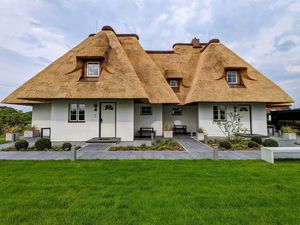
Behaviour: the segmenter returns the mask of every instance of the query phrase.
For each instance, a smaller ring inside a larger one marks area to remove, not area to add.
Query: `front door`
[[[245,133],[252,133],[251,128],[250,114],[250,110],[251,110],[249,105],[240,105],[238,108],[238,112],[240,117],[240,121],[242,125],[242,128],[247,129],[247,132]]]
[[[105,137],[103,138],[112,137],[116,137],[116,103],[100,103],[100,109],[101,107],[100,114],[100,137]]]

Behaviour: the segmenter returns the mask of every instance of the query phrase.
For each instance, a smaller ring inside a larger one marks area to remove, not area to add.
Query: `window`
[[[244,112],[242,111],[248,112],[248,110],[249,112],[248,107],[243,106],[241,107],[240,108],[240,112]]]
[[[109,105],[105,105],[104,110],[109,110],[110,111],[114,110],[114,107],[113,106],[108,104]]]
[[[100,69],[99,62],[87,62],[87,77],[98,77],[99,75]]]
[[[224,105],[221,105],[217,106],[213,106],[213,120],[226,120],[226,106]]]
[[[238,82],[238,75],[237,71],[227,71],[227,80],[228,84],[237,84]]]
[[[178,85],[177,80],[170,80],[170,87],[174,88],[178,87]]]
[[[141,106],[140,113],[140,115],[152,115],[152,107],[150,106]]]
[[[175,116],[181,116],[182,114],[182,108],[174,107],[172,110],[172,115]]]
[[[70,104],[69,107],[69,122],[85,122],[85,104]]]

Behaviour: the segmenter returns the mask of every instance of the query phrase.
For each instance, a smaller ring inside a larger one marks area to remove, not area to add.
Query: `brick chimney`
[[[192,39],[191,43],[194,48],[197,48],[201,47],[200,42],[200,40],[199,39],[195,37],[196,38]]]

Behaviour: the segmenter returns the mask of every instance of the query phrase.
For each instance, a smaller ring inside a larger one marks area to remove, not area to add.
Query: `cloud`
[[[195,37],[199,37],[202,42],[206,42],[211,38],[216,37],[274,81],[286,89],[296,100],[295,106],[300,106],[300,99],[298,99],[296,90],[300,91],[293,82],[297,83],[300,78],[300,2],[296,0],[247,0],[243,1],[225,0],[192,0],[188,2],[184,0],[135,0],[131,1],[111,0],[55,0],[51,1],[41,0],[1,0],[0,9],[0,27],[1,31],[0,40],[0,98],[3,99],[12,90],[85,38],[89,34],[99,30],[104,25],[111,25],[118,32],[135,33],[139,35],[141,43],[145,49],[162,49],[169,50],[174,42],[189,42]]]

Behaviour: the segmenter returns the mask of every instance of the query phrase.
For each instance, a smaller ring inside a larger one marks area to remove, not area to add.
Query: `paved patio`
[[[79,150],[77,152],[77,159],[81,160],[104,159],[116,159],[120,160],[127,159],[131,160],[138,159],[150,159],[173,160],[187,159],[191,160],[202,159],[213,159],[213,152],[210,147],[188,136],[176,136],[175,138],[183,145],[186,151],[107,151],[111,144],[105,143],[88,144]],[[71,157],[71,152],[38,151],[30,151],[26,152],[18,151],[10,152],[0,151],[0,160],[69,160]],[[251,160],[260,159],[260,151],[219,151],[219,159],[232,160]],[[300,158],[300,154],[278,154],[275,158]]]

